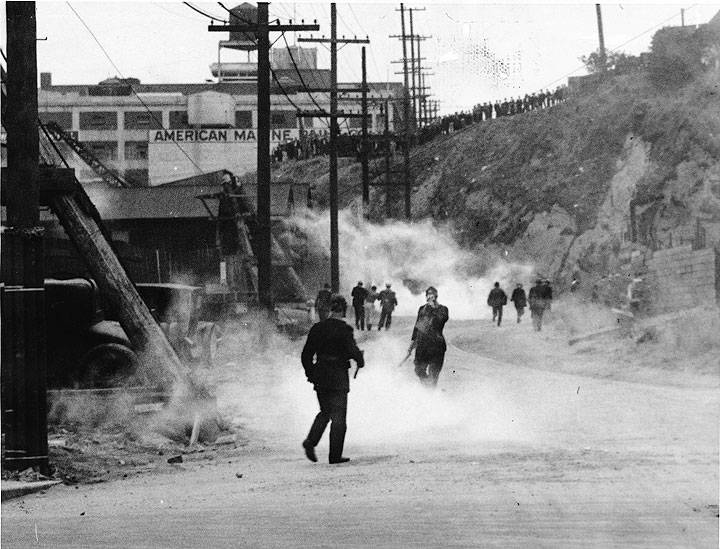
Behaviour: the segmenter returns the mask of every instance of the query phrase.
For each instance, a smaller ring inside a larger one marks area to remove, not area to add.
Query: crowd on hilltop
[[[320,134],[310,134],[300,138],[295,138],[285,142],[279,143],[273,151],[272,155],[275,162],[282,162],[288,160],[301,160],[328,155],[330,146],[328,135]],[[342,157],[354,157],[360,162],[362,138],[359,134],[340,134],[338,138],[337,145],[338,155]],[[378,140],[370,140],[368,154],[372,157],[384,155],[387,145]],[[372,132],[367,132],[370,137],[377,135]],[[395,147],[391,145],[392,150]]]
[[[418,129],[412,140],[411,146],[425,143],[440,135],[447,135],[473,124],[499,118],[551,107],[567,99],[567,86],[559,86],[553,91],[546,90],[535,93],[475,105],[470,112],[462,111],[436,119],[432,124]],[[278,144],[273,151],[273,161],[278,162],[307,159],[329,154],[330,146],[328,134],[316,134],[311,132],[307,135]],[[339,134],[338,139],[338,156],[355,157],[359,162],[361,155],[362,135]],[[381,156],[388,152],[394,155],[394,143],[384,143],[378,139],[369,141],[369,157]],[[377,135],[369,131],[370,136]]]
[[[417,140],[418,144],[423,144],[440,135],[447,135],[475,123],[547,108],[563,101],[567,98],[567,86],[559,86],[552,93],[548,90],[527,94],[523,97],[509,98],[475,105],[470,112],[457,112],[434,121],[431,125],[421,128],[418,132]]]

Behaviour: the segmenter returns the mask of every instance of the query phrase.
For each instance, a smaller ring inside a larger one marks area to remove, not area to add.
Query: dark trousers
[[[494,306],[492,307],[493,315],[493,320],[494,322],[497,318],[497,325],[499,326],[501,325],[503,310],[503,306],[501,305],[499,306]]]
[[[531,315],[533,322],[534,327],[536,331],[541,331],[542,327],[542,321],[544,312],[544,308],[540,307],[531,307]]]
[[[315,418],[306,440],[314,447],[318,444],[324,432],[328,422],[331,422],[330,433],[329,458],[330,461],[338,460],[342,456],[346,431],[347,397],[348,392],[342,391],[329,391],[318,389],[317,390],[317,396],[320,407],[320,411]]]
[[[516,307],[517,317],[517,323],[519,323],[521,322],[521,318],[524,314],[524,307]]]
[[[386,330],[390,328],[391,324],[392,316],[392,311],[384,308],[381,310],[379,322],[378,326],[378,330],[381,330],[384,326]]]
[[[424,357],[421,360],[415,359],[415,373],[423,384],[433,387],[437,385],[439,374],[443,368],[444,354],[434,356]]]
[[[365,316],[364,307],[361,303],[360,305],[353,305],[354,310],[355,314],[355,323],[356,329],[365,330]]]

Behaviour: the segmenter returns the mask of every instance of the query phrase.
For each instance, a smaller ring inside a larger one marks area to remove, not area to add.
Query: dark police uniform
[[[319,442],[328,423],[331,421],[329,463],[339,463],[342,455],[346,430],[347,396],[349,389],[349,377],[350,359],[354,359],[358,367],[364,367],[364,358],[353,337],[353,329],[341,319],[330,317],[317,323],[311,328],[301,355],[302,364],[308,379],[314,386],[320,406],[320,411],[315,418],[304,445],[314,448]]]

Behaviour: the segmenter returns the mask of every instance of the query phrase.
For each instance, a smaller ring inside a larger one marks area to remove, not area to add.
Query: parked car
[[[45,279],[45,294],[48,379],[48,388],[104,388],[122,385],[139,385],[143,382],[137,375],[139,361],[126,334],[118,322],[105,319],[100,305],[98,289],[94,281],[83,278],[64,279]]]
[[[167,336],[170,343],[179,355],[181,359],[191,363],[200,363],[213,368],[222,338],[222,329],[221,325],[204,317],[206,295],[202,287],[170,283],[139,283],[135,285],[139,293]]]

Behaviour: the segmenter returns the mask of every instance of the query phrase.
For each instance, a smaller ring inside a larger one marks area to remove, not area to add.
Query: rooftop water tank
[[[234,126],[235,118],[235,100],[231,95],[212,91],[206,91],[194,94],[188,96],[188,123],[192,126],[215,127],[230,127]]]
[[[257,22],[257,6],[246,2],[231,9],[230,12],[229,24],[234,25],[253,24]],[[229,32],[229,38],[231,42],[236,42],[236,44],[225,46],[233,49],[244,50],[252,50],[257,49],[256,44],[256,39],[254,33],[234,32]]]

